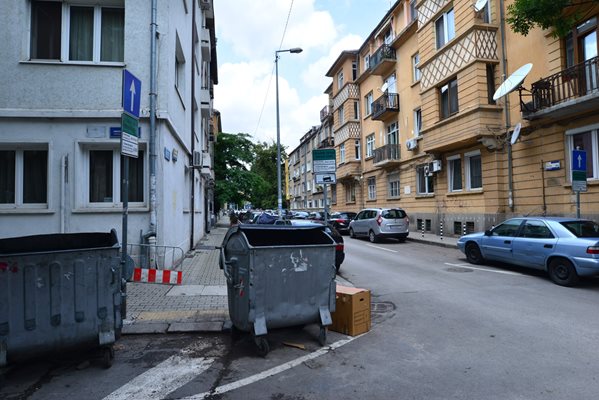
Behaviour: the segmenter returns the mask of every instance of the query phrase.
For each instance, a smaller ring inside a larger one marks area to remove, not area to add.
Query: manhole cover
[[[394,304],[390,302],[372,302],[371,305],[371,312],[376,313],[384,313],[392,311],[396,308]]]
[[[452,267],[445,269],[449,272],[453,272],[462,273],[469,272],[473,272],[473,270],[469,268],[459,267]]]

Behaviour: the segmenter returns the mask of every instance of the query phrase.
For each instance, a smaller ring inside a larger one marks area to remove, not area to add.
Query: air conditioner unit
[[[417,148],[418,144],[418,143],[417,139],[413,138],[406,141],[406,146],[408,150],[413,150]]]
[[[442,169],[442,165],[440,160],[435,160],[430,163],[429,164],[429,170],[432,172],[440,172]]]
[[[211,0],[199,0],[200,8],[204,10],[210,10],[211,8]]]
[[[192,166],[197,168],[201,167],[202,161],[202,156],[201,152],[197,151],[194,151],[193,154]]]

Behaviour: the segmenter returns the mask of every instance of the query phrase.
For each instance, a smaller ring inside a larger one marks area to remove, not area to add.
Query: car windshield
[[[396,219],[403,218],[407,215],[406,214],[403,210],[399,209],[392,209],[385,211],[382,213],[382,217],[386,219]]]
[[[578,238],[599,238],[599,225],[592,221],[567,221],[560,223],[565,227]]]

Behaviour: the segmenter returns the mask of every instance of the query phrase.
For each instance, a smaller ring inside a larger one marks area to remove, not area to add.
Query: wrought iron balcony
[[[532,83],[530,92],[520,88],[520,103],[524,118],[530,120],[548,117],[555,119],[566,118],[583,111],[596,110],[599,105],[599,57],[595,57],[584,62],[568,68],[550,76]]]
[[[371,120],[384,120],[388,118],[393,115],[397,114],[400,110],[399,103],[399,95],[396,93],[385,93],[385,94],[376,99],[372,104],[372,111]]]
[[[328,118],[332,116],[332,111],[330,106],[325,106],[320,112],[320,121],[323,122]]]
[[[325,148],[334,147],[334,138],[332,137],[325,137],[320,143],[318,147],[321,148]]]
[[[400,144],[388,144],[376,149],[375,149],[373,153],[374,157],[373,164],[378,167],[393,166],[398,164],[400,159]]]
[[[370,58],[369,68],[372,74],[377,75],[385,75],[389,72],[395,67],[396,61],[396,53],[395,49],[390,46],[386,44],[381,45]]]

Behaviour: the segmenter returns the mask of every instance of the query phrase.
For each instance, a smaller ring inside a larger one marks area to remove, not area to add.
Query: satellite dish
[[[483,8],[487,5],[488,0],[477,0],[473,7],[474,7],[475,12],[479,13],[480,12],[481,12]]]
[[[514,72],[498,87],[493,96],[493,100],[497,100],[502,97],[508,94],[520,86],[528,74],[531,70],[533,65],[531,62],[522,66]]]
[[[521,123],[518,123],[515,127],[513,133],[512,131],[511,139],[510,141],[513,146],[517,141],[519,137],[521,129]]]

